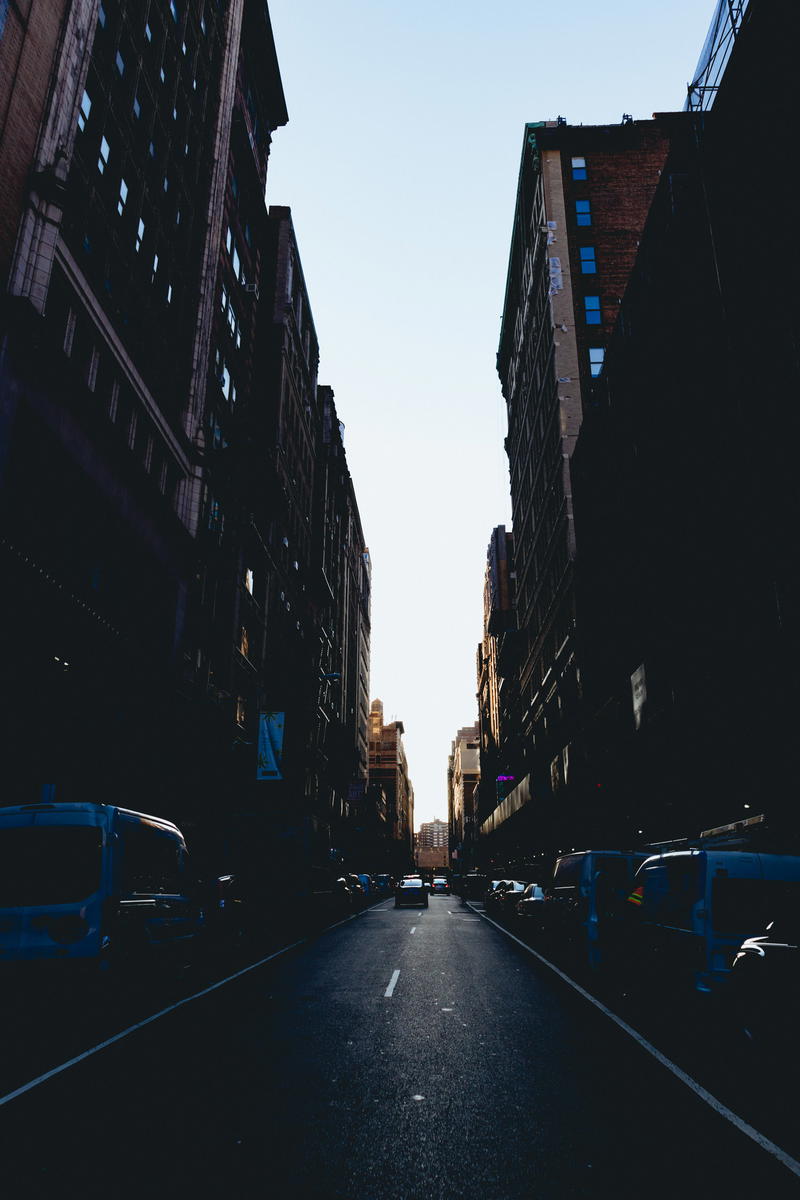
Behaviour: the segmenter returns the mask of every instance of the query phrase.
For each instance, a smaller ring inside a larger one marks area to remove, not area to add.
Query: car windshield
[[[34,906],[72,903],[87,898],[98,889],[100,881],[102,834],[97,826],[73,826],[35,825],[4,827],[0,825],[0,907]]]
[[[418,888],[422,886],[421,880],[417,879],[404,879],[401,883],[401,888],[412,888],[410,889]]]

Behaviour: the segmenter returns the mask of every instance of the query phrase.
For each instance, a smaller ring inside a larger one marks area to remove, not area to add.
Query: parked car
[[[247,895],[240,875],[225,872],[199,884],[197,894],[204,913],[204,922],[202,940],[204,949],[218,954],[241,949],[249,943],[257,932],[257,925],[251,900]]]
[[[497,900],[500,892],[504,890],[509,881],[504,879],[489,880],[489,884],[484,895],[484,904],[487,912]]]
[[[395,893],[395,907],[428,907],[428,891],[420,878],[412,876],[401,880],[398,884]]]
[[[516,904],[516,915],[531,931],[541,933],[544,927],[544,914],[543,909],[546,899],[545,890],[537,883],[528,883]]]
[[[800,1009],[800,908],[794,896],[788,906],[782,906],[774,921],[769,922],[764,933],[744,940],[733,960],[724,995],[727,1012],[735,1027],[749,1042],[754,1050],[770,1061],[777,1055],[792,1054],[797,1062],[797,1016]]]
[[[494,898],[493,911],[507,917],[516,915],[516,907],[526,889],[527,885],[524,881],[514,880],[508,880],[505,887],[496,891]]]
[[[440,876],[434,876],[430,887],[431,894],[446,895],[450,895],[451,891],[450,884],[447,878]]]
[[[375,886],[377,891],[382,894],[388,894],[392,888],[392,877],[388,874],[383,873],[375,876],[374,879]]]
[[[357,873],[357,878],[361,884],[365,896],[369,896],[373,890],[372,878],[368,874],[362,873]]]
[[[358,908],[364,906],[366,899],[366,891],[359,875],[352,873],[347,873],[344,877],[351,892],[353,899],[354,907]]]
[[[642,969],[661,979],[687,980],[700,993],[710,993],[723,985],[741,945],[754,928],[763,928],[775,913],[786,907],[787,899],[800,893],[800,856],[743,851],[690,849],[649,856],[638,868],[630,898],[638,917],[632,944]]]
[[[471,872],[461,878],[461,895],[466,899],[480,900],[484,898],[489,881],[486,875],[476,872]]]
[[[595,969],[601,966],[614,966],[619,956],[627,915],[626,904],[632,888],[635,870],[650,856],[645,852],[610,850],[577,851],[561,857],[556,862],[552,880],[545,889],[547,897],[543,909],[543,932],[552,944],[574,959],[577,964]]]
[[[170,820],[113,806],[89,803],[46,803],[0,808],[0,962],[20,967],[44,964],[93,968],[104,974],[130,966],[138,971],[157,966],[179,971],[189,964],[203,932],[205,918],[182,833]]]

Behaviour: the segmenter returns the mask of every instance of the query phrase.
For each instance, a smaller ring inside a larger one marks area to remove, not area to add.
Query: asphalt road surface
[[[89,1056],[92,1021],[76,1017],[60,1043],[49,1035],[58,1013],[57,992],[16,1020],[3,1016],[5,1093],[0,1098],[0,1180],[8,1200],[119,1197],[307,1198],[316,1200],[564,1200],[573,1197],[665,1198],[768,1197],[773,1200],[800,1196],[800,1179],[769,1143],[759,1145],[608,1016],[479,913],[449,897],[431,897],[429,909],[396,910],[388,901],[194,999],[166,997],[166,1012]],[[16,1095],[10,1094],[74,1054],[80,1060]],[[104,1038],[132,1015],[122,1010],[95,1023]]]

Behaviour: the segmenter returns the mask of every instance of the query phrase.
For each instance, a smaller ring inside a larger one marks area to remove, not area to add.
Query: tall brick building
[[[385,868],[395,874],[401,874],[409,869],[413,859],[414,797],[403,740],[404,726],[402,721],[397,720],[384,724],[384,712],[382,700],[372,700],[370,712],[369,755],[369,790],[382,790],[386,800],[388,844],[386,855]]]
[[[516,582],[517,631],[506,647],[503,676],[515,674],[519,689],[511,722],[518,736],[506,773],[521,780],[483,830],[489,835],[557,846],[561,832],[576,820],[569,808],[583,802],[579,764],[570,758],[570,747],[580,724],[580,669],[575,632],[574,564],[576,553],[570,462],[593,378],[599,374],[644,222],[668,150],[668,136],[657,121],[633,121],[625,117],[619,126],[569,126],[564,120],[530,123],[525,128],[497,366],[507,407]]]
[[[719,3],[685,113],[670,116],[671,144],[590,413],[581,431],[574,466],[587,745],[605,808],[605,826],[620,842],[640,835],[652,841],[682,837],[763,812],[787,845],[798,841],[795,752],[798,705],[796,681],[800,656],[800,569],[795,532],[800,508],[796,455],[800,385],[797,241],[786,233],[795,223],[796,187],[787,173],[743,169],[743,146],[765,163],[779,163],[792,133],[799,89],[794,60],[800,27],[797,5],[752,0],[743,6]]]
[[[476,822],[476,795],[480,777],[479,727],[477,723],[471,726],[461,728],[452,743],[447,769],[448,817],[451,864],[456,871],[466,871],[475,865],[477,829]]]

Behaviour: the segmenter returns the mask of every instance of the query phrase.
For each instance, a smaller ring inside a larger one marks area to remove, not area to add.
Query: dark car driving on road
[[[404,878],[399,882],[395,891],[395,908],[416,906],[428,907],[428,891],[421,878]]]

